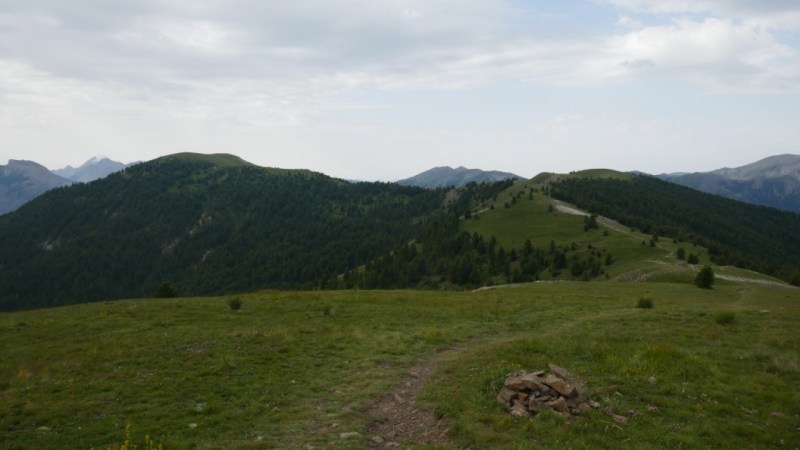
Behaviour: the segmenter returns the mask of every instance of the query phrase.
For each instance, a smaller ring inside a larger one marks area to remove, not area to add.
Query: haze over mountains
[[[10,160],[8,164],[0,167],[0,215],[13,211],[45,192],[51,189],[68,185],[77,182],[90,182],[126,168],[125,164],[105,158],[92,158],[78,168],[68,167],[51,171],[36,162],[21,160]]]
[[[724,168],[709,172],[701,173],[663,174],[659,176],[669,181],[709,193],[747,202],[800,213],[800,155],[785,154],[773,156],[738,168]]]
[[[76,182],[90,182],[108,175],[123,169],[129,165],[106,158],[93,157],[77,168],[70,166],[60,169],[53,170],[53,173]]]

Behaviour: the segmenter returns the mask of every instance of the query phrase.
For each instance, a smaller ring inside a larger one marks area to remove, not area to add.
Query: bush
[[[173,298],[178,296],[177,291],[168,283],[164,282],[159,285],[156,291],[156,298]]]
[[[710,290],[715,280],[715,276],[713,270],[710,266],[704,266],[697,275],[695,279],[695,283],[698,287]]]
[[[715,316],[715,320],[717,324],[724,325],[733,325],[736,321],[735,314],[732,312],[720,312]]]
[[[227,303],[228,305],[231,310],[236,311],[240,310],[242,306],[242,302],[240,298],[238,297],[228,298]]]
[[[693,254],[689,254],[687,261],[688,264],[699,264],[699,258],[697,255]]]
[[[652,299],[648,298],[640,298],[638,301],[637,306],[638,308],[647,309],[652,309],[654,305]]]

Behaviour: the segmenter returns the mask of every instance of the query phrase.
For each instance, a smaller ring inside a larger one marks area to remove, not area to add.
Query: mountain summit
[[[65,167],[61,169],[53,170],[53,173],[76,182],[90,182],[100,178],[104,178],[110,174],[124,169],[127,165],[123,163],[115,161],[105,158],[93,157],[77,168],[70,166]]]
[[[52,173],[45,167],[32,161],[20,160],[10,160],[8,164],[0,167],[0,215],[13,211],[30,200],[53,188],[69,185],[72,181]]]
[[[702,191],[746,202],[800,213],[800,155],[785,154],[769,157],[761,160],[738,168],[724,168],[709,172],[685,174],[679,176],[669,175],[660,175],[663,179]]]
[[[436,167],[411,177],[396,182],[401,185],[431,188],[446,187],[448,186],[461,187],[471,182],[491,182],[500,181],[508,179],[523,179],[523,177],[511,173],[496,171],[485,171],[478,169],[469,169],[462,166],[454,169],[448,166]]]

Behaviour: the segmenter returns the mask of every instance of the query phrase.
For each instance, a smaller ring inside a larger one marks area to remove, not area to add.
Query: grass
[[[465,220],[462,224],[463,229],[471,233],[478,233],[486,237],[495,236],[499,244],[507,248],[521,248],[528,239],[538,248],[547,249],[552,239],[557,245],[576,244],[579,256],[590,253],[590,248],[603,250],[613,255],[614,263],[603,267],[610,279],[622,281],[654,281],[691,283],[696,275],[694,267],[676,258],[678,248],[683,247],[686,252],[698,255],[700,264],[707,265],[710,261],[707,250],[687,243],[676,242],[662,237],[653,248],[649,245],[652,236],[631,230],[615,222],[604,219],[599,220],[599,229],[584,231],[584,217],[557,211],[549,211],[549,207],[554,204],[552,199],[538,192],[529,195],[531,189],[541,190],[542,185],[533,181],[517,183],[499,195],[494,202],[495,208],[485,210],[479,214],[477,220]],[[512,205],[511,199],[516,196],[518,200]],[[509,208],[504,207],[504,203],[509,203]],[[562,276],[569,276],[567,270]]]
[[[366,410],[412,365],[446,348],[454,348],[423,392],[423,404],[452,421],[452,438],[456,446],[478,448],[603,448],[740,447],[771,448],[798,444],[800,365],[798,326],[800,311],[797,289],[721,282],[713,291],[700,290],[688,283],[558,283],[543,283],[471,293],[395,291],[373,292],[258,293],[240,296],[248,306],[233,314],[221,298],[133,300],[0,314],[0,449],[106,448],[123,442],[129,423],[133,442],[145,443],[145,435],[166,448],[365,448],[369,438]],[[627,425],[611,424],[606,416],[594,411],[577,420],[546,416],[528,421],[514,421],[493,399],[503,376],[513,370],[543,368],[550,362],[564,366],[587,381],[595,399],[627,416],[632,408],[639,412]],[[736,313],[736,326],[717,326],[714,318],[724,311]],[[656,298],[660,308],[647,311],[632,307],[640,297]],[[340,432],[360,431],[362,439],[341,440]]]

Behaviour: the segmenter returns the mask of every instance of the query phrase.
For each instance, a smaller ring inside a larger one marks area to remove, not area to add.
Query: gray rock
[[[360,436],[362,435],[358,432],[344,432],[339,434],[340,439],[348,439],[355,438]]]

